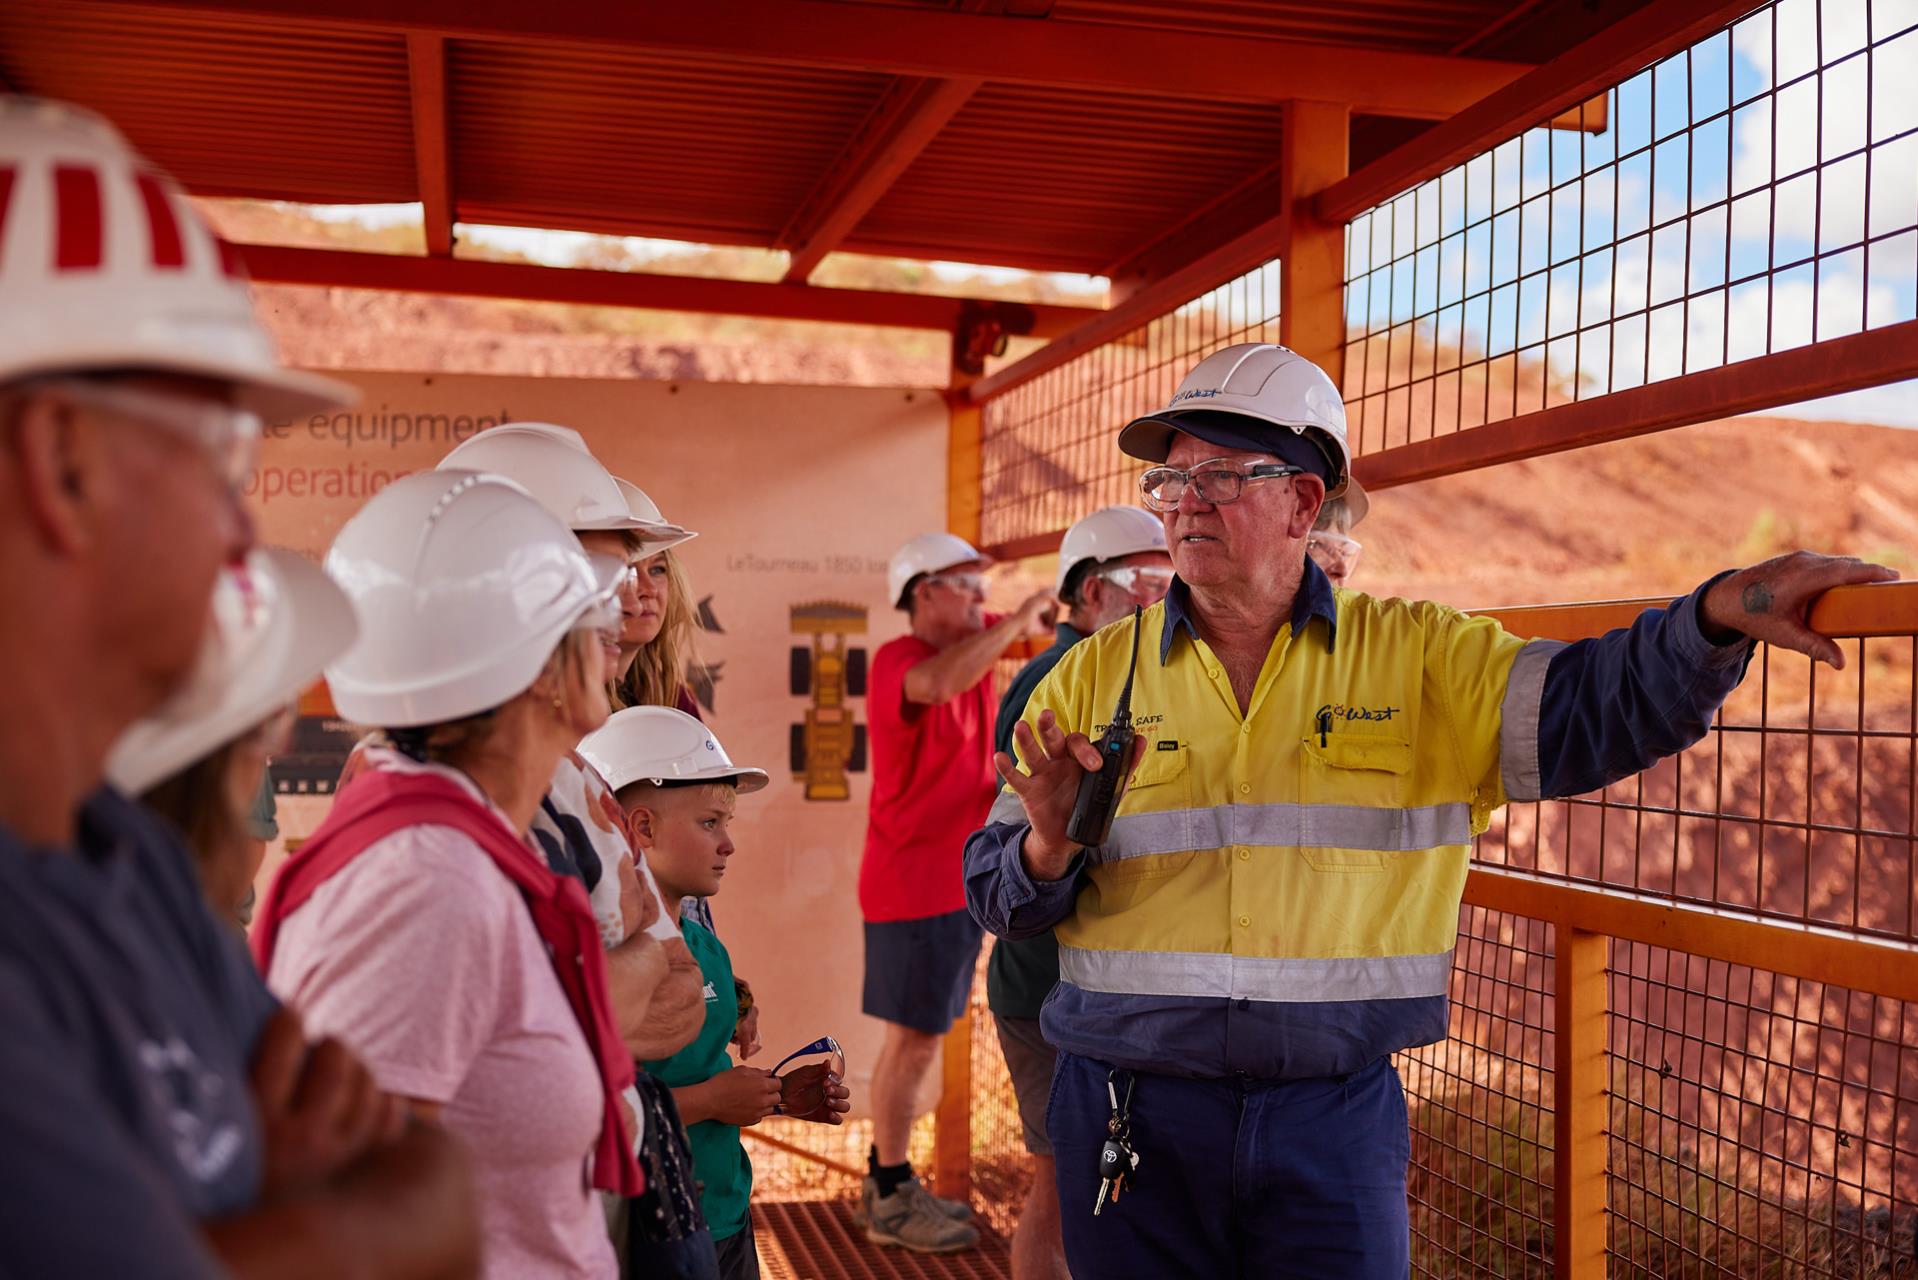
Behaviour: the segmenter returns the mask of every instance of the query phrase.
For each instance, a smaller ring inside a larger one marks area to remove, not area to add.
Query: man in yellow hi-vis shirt
[[[1694,743],[1741,676],[1756,639],[1841,664],[1838,648],[1803,625],[1810,603],[1828,587],[1895,577],[1882,567],[1800,553],[1719,577],[1625,629],[1579,644],[1518,640],[1493,622],[1437,606],[1334,590],[1304,550],[1322,501],[1345,490],[1350,462],[1338,389],[1314,364],[1279,346],[1245,343],[1214,353],[1192,371],[1167,409],[1126,426],[1118,445],[1144,462],[1143,495],[1162,516],[1178,576],[1164,602],[1142,613],[1131,702],[1135,767],[1108,837],[1084,849],[1066,835],[1077,791],[1132,671],[1133,622],[1114,623],[1072,649],[1034,693],[1014,737],[1024,771],[997,757],[1007,787],[966,849],[968,906],[988,929],[1011,939],[1055,929],[1062,979],[1042,1010],[1042,1031],[1060,1053],[1046,1126],[1055,1152],[1068,1264],[1080,1276],[1402,1278],[1408,1273],[1407,1112],[1390,1053],[1445,1037],[1451,956],[1472,838],[1504,802],[1588,792]]]

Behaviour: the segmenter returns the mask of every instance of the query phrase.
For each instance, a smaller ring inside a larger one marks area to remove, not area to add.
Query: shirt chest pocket
[[[1196,846],[1189,797],[1188,747],[1166,740],[1149,740],[1143,757],[1122,798],[1120,815],[1098,857],[1104,876],[1114,883],[1163,878],[1177,873],[1192,860]]]
[[[1300,849],[1308,864],[1320,871],[1358,871],[1383,869],[1387,852],[1400,849],[1403,808],[1413,757],[1411,745],[1404,739],[1385,734],[1338,732],[1306,736],[1299,757]]]

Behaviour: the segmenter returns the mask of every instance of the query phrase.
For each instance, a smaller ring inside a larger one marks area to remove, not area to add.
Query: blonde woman
[[[404,477],[381,492],[338,535],[326,567],[356,604],[364,630],[357,646],[326,670],[336,704],[347,718],[382,727],[386,744],[365,749],[327,819],[274,880],[253,938],[273,990],[362,1054],[382,1088],[408,1098],[466,1140],[474,1158],[487,1276],[612,1280],[619,1271],[593,1186],[629,1196],[643,1190],[623,1095],[634,1076],[608,994],[608,962],[583,887],[550,869],[527,835],[558,762],[607,715],[602,633],[617,627],[616,574],[599,574],[572,533],[515,484],[476,472],[440,471]],[[659,948],[641,932],[628,946]]]
[[[612,696],[615,711],[634,706],[667,706],[699,718],[698,704],[687,679],[698,659],[696,640],[698,624],[690,581],[673,549],[699,535],[666,520],[657,504],[637,486],[624,479],[615,480],[633,518],[641,523],[642,532],[634,537],[633,548],[638,557],[638,607],[623,626],[620,637],[620,662]]]

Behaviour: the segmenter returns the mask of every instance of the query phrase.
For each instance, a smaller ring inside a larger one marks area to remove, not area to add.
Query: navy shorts
[[[862,1009],[866,1014],[932,1035],[944,1034],[967,1009],[983,933],[966,909],[941,915],[904,921],[865,922],[865,965]]]

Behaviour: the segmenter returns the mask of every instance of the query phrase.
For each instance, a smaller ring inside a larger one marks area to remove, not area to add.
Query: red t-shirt
[[[950,702],[934,706],[907,703],[903,692],[907,670],[939,652],[931,644],[909,634],[880,646],[870,667],[868,711],[873,781],[859,889],[863,918],[875,922],[924,918],[965,908],[962,849],[968,836],[983,824],[999,785],[992,762],[995,703],[991,672]]]

